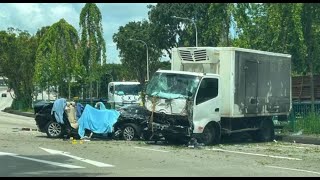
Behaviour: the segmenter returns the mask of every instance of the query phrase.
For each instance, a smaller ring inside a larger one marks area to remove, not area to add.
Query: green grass
[[[306,116],[306,117],[298,119],[296,119],[295,124],[295,130],[298,131],[303,130],[303,134],[320,134],[320,115],[315,113],[311,113]]]
[[[29,109],[25,110],[25,112],[29,112],[34,113],[34,109]]]

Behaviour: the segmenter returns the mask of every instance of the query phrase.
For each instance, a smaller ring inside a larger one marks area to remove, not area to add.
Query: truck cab
[[[122,82],[118,81],[120,82],[110,82],[108,85],[108,100],[111,105],[115,108],[117,109],[124,106],[134,104],[140,104],[141,99],[140,96],[141,90],[140,83],[138,82]]]
[[[166,139],[178,138],[183,139],[180,135],[188,137],[192,134],[201,138],[211,138],[207,141],[214,141],[214,133],[207,137],[200,136],[209,122],[213,126],[219,126],[220,116],[220,108],[221,102],[219,83],[220,85],[220,76],[216,74],[187,72],[181,71],[159,70],[154,74],[147,87],[146,94],[146,100],[145,107],[152,113],[150,126],[153,132],[158,133],[162,133]]]

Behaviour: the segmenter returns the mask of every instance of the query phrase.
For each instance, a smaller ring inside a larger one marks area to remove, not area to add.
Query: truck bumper
[[[190,127],[184,126],[178,126],[166,125],[152,122],[152,127],[147,128],[149,129],[147,130],[152,131],[156,134],[160,134],[164,136],[168,135],[187,136],[191,136],[192,130],[191,132]]]

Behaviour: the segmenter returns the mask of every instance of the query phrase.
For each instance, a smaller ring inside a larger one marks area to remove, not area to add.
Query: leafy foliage
[[[82,61],[83,69],[83,77],[87,78],[83,81],[90,84],[90,99],[92,96],[92,82],[100,78],[102,74],[101,73],[101,65],[106,62],[106,56],[105,54],[106,50],[106,46],[105,41],[103,37],[102,18],[101,12],[95,3],[86,3],[82,9],[80,14],[80,18],[79,25],[81,30],[81,35],[80,48],[81,46],[80,56]]]
[[[162,53],[154,44],[150,43],[151,39],[151,32],[150,34],[152,28],[150,24],[146,21],[141,21],[143,22],[137,21],[139,22],[130,22],[124,26],[121,26],[118,33],[114,34],[113,41],[117,43],[117,47],[120,51],[119,56],[120,54],[122,64],[126,69],[126,70],[130,72],[132,78],[138,80],[143,85],[146,78],[147,70],[146,72],[147,66],[147,52],[148,50],[150,73],[150,77],[154,71],[155,64],[157,64]]]
[[[234,5],[227,3],[185,3],[187,4],[179,3],[159,3],[155,6],[149,6],[150,9],[149,14],[149,19],[153,27],[152,32],[152,42],[160,49],[165,51],[171,59],[171,48],[179,46],[195,46],[196,42],[195,36],[196,36],[195,26],[197,27],[198,42],[198,46],[214,46],[223,45],[229,46],[231,43],[230,29],[232,22],[232,16]],[[179,19],[172,17],[174,16],[179,17]],[[192,23],[194,21],[195,25]]]
[[[0,67],[2,67],[2,72],[4,76],[8,78],[9,87],[13,89],[14,93],[14,101],[12,106],[15,108],[20,108],[24,109],[31,108],[32,104],[33,84],[33,80],[35,61],[35,53],[37,46],[37,42],[36,38],[32,36],[26,31],[22,31],[18,29],[8,28],[8,31],[0,31]]]
[[[77,51],[78,35],[76,30],[73,26],[69,24],[62,18],[60,21],[52,25],[45,33],[41,39],[37,52],[36,61],[36,69],[35,80],[43,87],[51,85],[60,86],[60,91],[62,96],[67,96],[67,92],[62,90],[67,88],[71,83],[71,79],[79,74],[79,64],[77,56]]]

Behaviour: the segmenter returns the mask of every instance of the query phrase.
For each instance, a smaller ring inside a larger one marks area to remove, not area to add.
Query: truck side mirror
[[[111,94],[114,94],[114,87],[112,85],[109,90]]]

